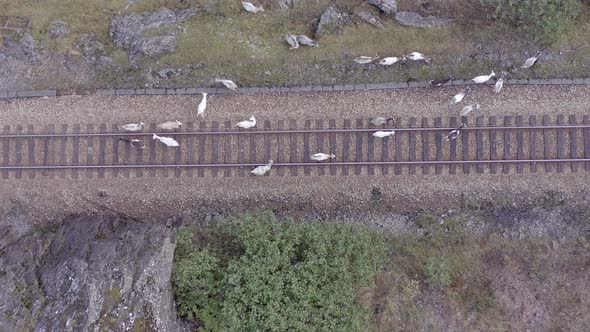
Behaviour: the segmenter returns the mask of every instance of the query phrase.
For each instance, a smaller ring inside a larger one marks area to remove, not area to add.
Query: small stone
[[[376,27],[380,29],[384,29],[384,25],[379,17],[375,16],[372,12],[368,11],[361,11],[355,14],[363,21]]]
[[[401,11],[396,13],[395,17],[398,23],[403,26],[409,26],[421,28],[428,28],[436,26],[442,26],[447,25],[453,22],[453,19],[437,18],[433,16],[429,16],[425,17],[419,14],[414,12]]]
[[[385,13],[389,15],[394,15],[397,11],[397,4],[396,0],[368,0],[368,3],[375,6]]]
[[[61,20],[57,20],[52,23],[50,30],[49,28],[49,33],[50,37],[55,38],[59,38],[64,37],[71,32],[68,24],[65,21]]]
[[[340,33],[343,27],[348,24],[352,23],[350,16],[346,13],[340,11],[334,7],[330,5],[322,15],[316,29],[315,36],[318,38],[323,35],[332,34],[336,34]]]

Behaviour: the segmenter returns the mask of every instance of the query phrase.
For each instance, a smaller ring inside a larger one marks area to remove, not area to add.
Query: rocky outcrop
[[[188,327],[177,320],[170,281],[175,246],[172,230],[162,224],[145,223],[117,217],[89,216],[71,217],[54,230],[44,229],[26,233],[27,229],[19,231],[14,224],[4,225],[0,237],[1,252],[0,261],[0,320],[5,331],[27,330],[44,331],[125,331],[129,330],[182,331]]]
[[[57,20],[52,23],[52,24],[48,32],[49,32],[50,37],[55,38],[59,38],[64,37],[71,32],[69,26],[65,21],[61,20]]]
[[[196,9],[179,10],[175,11],[165,8],[163,8],[158,11],[152,13],[132,14],[124,16],[115,16],[110,25],[110,36],[115,46],[129,50],[130,59],[134,57],[136,53],[142,53],[151,56],[157,56],[174,51],[177,43],[177,33],[179,29],[178,24],[188,19],[196,14]],[[147,36],[148,31],[151,35]]]
[[[333,34],[339,34],[344,26],[352,23],[350,16],[346,13],[340,11],[331,5],[321,16],[315,32],[316,39],[324,35]]]
[[[360,11],[355,14],[361,19],[361,20],[380,29],[384,29],[384,25],[380,18],[372,13],[371,11]]]
[[[428,28],[436,26],[442,26],[447,25],[453,22],[453,19],[439,18],[433,16],[429,16],[425,17],[419,14],[414,12],[401,11],[396,13],[395,17],[397,21],[400,25],[407,26],[422,28]]]
[[[104,44],[101,43],[95,33],[90,33],[88,34],[83,34],[80,38],[75,41],[74,45],[77,49],[81,50],[85,58],[91,61],[95,61],[97,57],[104,53]]]
[[[385,13],[389,15],[394,15],[397,11],[397,4],[396,0],[368,0],[368,3],[375,6]]]

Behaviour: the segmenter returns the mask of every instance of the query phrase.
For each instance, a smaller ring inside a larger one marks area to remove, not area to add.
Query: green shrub
[[[571,27],[580,10],[580,0],[480,0],[483,4],[491,6],[494,10],[494,17],[501,19],[520,28],[531,35],[535,38],[550,41],[554,40]]]
[[[435,256],[430,258],[429,258],[425,265],[425,273],[427,277],[429,284],[435,287],[442,288],[450,286],[452,279],[451,264],[448,258],[444,256]]]
[[[205,330],[244,331],[359,331],[365,327],[369,318],[368,310],[360,305],[356,297],[356,287],[371,286],[384,261],[385,245],[383,238],[368,230],[357,226],[337,224],[283,222],[277,220],[271,212],[247,215],[223,222],[204,231],[208,233],[207,244],[199,244],[209,249],[196,249],[184,258],[176,257],[173,279],[175,293],[180,315],[189,319],[203,321]],[[231,246],[226,246],[228,238],[232,240]]]

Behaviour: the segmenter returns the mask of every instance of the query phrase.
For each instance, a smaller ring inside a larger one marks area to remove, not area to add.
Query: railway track
[[[588,115],[582,117],[560,115],[537,117],[509,116],[503,117],[395,119],[395,126],[374,127],[367,119],[343,120],[322,120],[298,122],[293,120],[264,121],[253,130],[236,130],[231,121],[215,122],[185,123],[181,131],[162,133],[152,124],[142,132],[130,133],[118,131],[117,125],[59,126],[51,125],[41,128],[30,126],[5,126],[0,134],[0,169],[3,179],[44,176],[66,178],[120,176],[124,177],[163,176],[213,177],[252,176],[249,171],[271,159],[275,162],[269,176],[330,175],[371,175],[500,173],[590,171],[590,120]],[[153,132],[176,139],[181,145],[177,148],[167,147],[151,138]],[[309,157],[316,152],[334,153],[337,158],[324,162],[313,162]],[[444,137],[461,122],[467,125],[457,140],[446,141]],[[396,128],[395,136],[382,139],[373,137],[371,133],[384,128]],[[138,149],[123,140],[142,139],[145,143],[145,149]]]

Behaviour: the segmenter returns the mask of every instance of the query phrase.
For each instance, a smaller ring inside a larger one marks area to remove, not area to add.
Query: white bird
[[[256,126],[256,121],[254,116],[253,115],[248,119],[250,120],[245,120],[237,123],[236,126],[239,127],[246,129],[252,128],[252,127]]]
[[[376,126],[379,126],[385,124],[389,121],[394,121],[394,119],[392,118],[377,117],[370,120],[370,123]]]
[[[523,69],[527,69],[531,67],[535,64],[538,59],[538,57],[543,53],[540,51],[538,51],[536,55],[527,59],[521,67]]]
[[[461,116],[465,116],[471,112],[471,111],[475,110],[480,109],[480,104],[473,104],[475,105],[470,105],[466,106],[461,110],[460,115]]]
[[[139,139],[120,138],[121,141],[128,143],[133,147],[139,149],[145,149],[145,145],[143,141]]]
[[[479,84],[484,83],[491,79],[491,78],[495,76],[495,74],[493,70],[492,71],[489,75],[484,75],[478,76],[472,79],[474,82]]]
[[[430,58],[427,58],[425,55],[418,52],[413,52],[409,54],[404,56],[404,58],[407,58],[414,61],[418,61],[422,60],[428,63],[430,62]]]
[[[203,96],[201,101],[198,106],[197,111],[197,118],[200,114],[204,119],[204,113],[206,109],[207,105],[207,93],[202,93]]]
[[[305,35],[297,35],[297,39],[300,44],[308,46],[313,46],[318,47],[319,45],[318,43]]]
[[[464,98],[467,93],[471,91],[472,90],[468,87],[465,91],[461,92],[453,97],[450,103],[451,105],[455,105],[461,102]]]
[[[173,138],[167,137],[162,137],[155,134],[153,134],[153,139],[157,139],[158,140],[162,143],[170,147],[178,147],[179,145],[179,143],[175,140]]]
[[[221,83],[227,88],[231,90],[236,91],[238,90],[238,86],[231,80],[215,78],[215,83]]]
[[[501,76],[495,84],[495,85],[494,89],[495,93],[499,93],[502,89],[504,81],[504,77],[506,76],[506,72],[502,72]]]
[[[357,63],[360,64],[368,64],[379,58],[379,57],[378,53],[375,57],[365,56],[360,56],[353,60]]]
[[[465,127],[465,124],[461,123],[459,127],[457,129],[453,130],[445,137],[447,141],[449,141],[457,139],[460,134],[461,130]]]
[[[181,128],[182,124],[180,121],[176,120],[177,121],[172,121],[164,122],[158,126],[164,130],[173,130]]]
[[[392,131],[377,131],[372,134],[372,136],[380,138],[382,138],[395,135],[395,130],[390,130]]]
[[[291,47],[290,48],[291,50],[299,48],[299,44],[298,39],[296,35],[288,34],[287,33],[285,38],[287,42]]]
[[[387,65],[392,65],[398,62],[399,61],[405,60],[405,58],[391,57],[384,57],[379,63],[380,65],[389,66]]]
[[[264,10],[262,6],[258,7],[249,2],[244,2],[243,0],[242,4],[243,8],[247,11],[252,13],[256,13],[260,11],[264,11]]]
[[[120,130],[129,131],[142,131],[145,124],[141,122],[137,124],[135,123],[126,124],[119,127]]]
[[[269,163],[265,165],[254,168],[251,172],[252,174],[259,175],[263,175],[270,171],[271,167],[273,163],[273,160],[269,160]]]
[[[313,160],[318,161],[323,161],[328,159],[332,159],[336,157],[334,154],[319,153],[315,153],[317,154],[313,154],[310,158]]]

